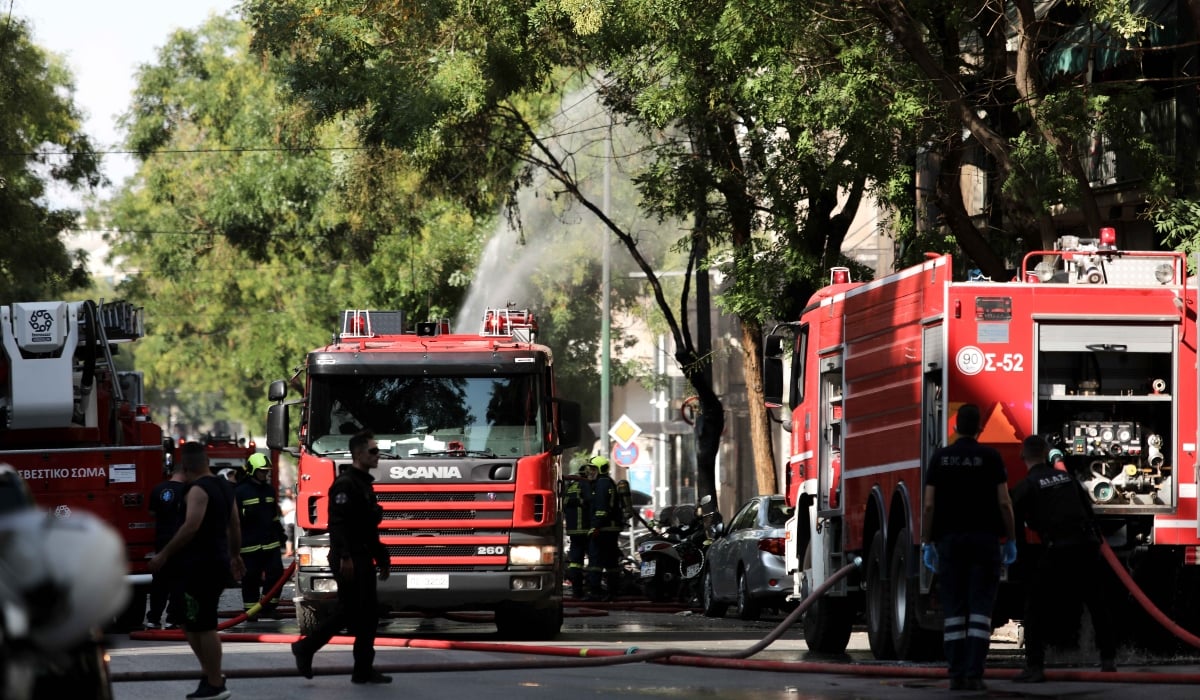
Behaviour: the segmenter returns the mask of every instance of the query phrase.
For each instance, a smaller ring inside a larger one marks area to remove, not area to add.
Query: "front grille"
[[[478,549],[477,545],[393,545],[387,547],[390,556],[425,556],[429,557],[440,556],[476,556]]]
[[[424,573],[431,572],[435,573],[458,572],[494,571],[503,567],[489,566],[470,566],[460,565],[456,566],[434,565],[411,565],[397,566],[393,565],[389,570],[394,573]]]
[[[443,529],[385,529],[380,531],[381,536],[387,537],[392,536],[414,536],[423,535],[427,536],[431,535],[440,536],[467,535],[478,534],[476,530],[467,528],[445,528]]]
[[[415,492],[396,492],[378,491],[377,496],[377,501],[384,502],[400,503],[405,502],[474,502],[478,500],[487,500],[476,498],[480,494],[472,493],[437,493]]]

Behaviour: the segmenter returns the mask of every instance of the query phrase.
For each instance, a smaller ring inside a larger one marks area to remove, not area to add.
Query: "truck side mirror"
[[[582,422],[581,405],[577,402],[557,398],[553,400],[557,407],[557,412],[559,420],[558,433],[558,450],[562,450],[578,446],[581,440]]]
[[[764,401],[768,406],[782,406],[783,398],[783,351],[785,336],[771,334],[764,339],[764,345],[762,371],[763,375],[762,380],[763,385]]]
[[[267,446],[272,450],[286,450],[288,445],[289,417],[289,407],[285,404],[273,404],[268,408],[267,433]]]
[[[270,383],[268,391],[268,399],[274,402],[281,401],[285,399],[287,395],[287,382],[283,380],[275,380]]]

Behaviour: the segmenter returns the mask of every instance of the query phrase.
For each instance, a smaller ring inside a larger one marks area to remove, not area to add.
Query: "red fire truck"
[[[845,268],[835,269],[832,284],[816,293],[789,333],[768,336],[764,376],[768,404],[783,405],[785,347],[792,343],[785,429],[791,432],[786,471],[787,497],[797,510],[789,527],[788,566],[794,574],[794,596],[800,599],[857,556],[864,565],[811,606],[803,622],[809,647],[828,652],[843,652],[853,623],[862,615],[875,657],[915,659],[938,653],[942,624],[936,602],[936,578],[919,563],[924,468],[932,452],[951,439],[953,413],[965,402],[980,406],[984,422],[980,442],[996,447],[1005,458],[1011,486],[1026,475],[1018,448],[1026,435],[1041,434],[1065,452],[1067,466],[1089,492],[1110,544],[1158,606],[1185,626],[1199,619],[1194,593],[1200,581],[1196,564],[1200,543],[1197,518],[1197,291],[1182,253],[1118,250],[1113,229],[1103,229],[1098,239],[1061,238],[1054,250],[1027,255],[1014,282],[954,281],[948,254],[873,282],[852,283]],[[1004,585],[993,620],[1020,619],[1019,586]],[[1009,584],[1019,583],[1023,554],[1008,572]]]
[[[207,434],[202,438],[209,460],[210,467],[214,473],[220,473],[223,469],[235,468],[243,468],[247,459],[256,451],[255,443],[237,435],[220,432]]]
[[[391,555],[391,577],[379,586],[380,604],[388,609],[425,611],[492,610],[500,633],[510,637],[552,638],[562,625],[562,524],[558,514],[561,452],[579,442],[580,406],[556,397],[552,351],[535,342],[536,320],[527,310],[488,309],[478,334],[451,334],[446,321],[419,323],[410,333],[403,312],[352,310],[342,313],[341,328],[331,344],[309,352],[301,369],[305,375],[298,448],[288,448],[287,381],[272,382],[269,393],[268,447],[291,452],[297,459],[297,525],[303,532],[297,542],[296,612],[302,633],[313,630],[336,603],[336,585],[328,568],[327,493],[336,475],[350,464],[350,436],[366,428],[375,435],[382,454],[374,487],[384,512],[380,533]]]
[[[3,341],[3,355],[0,359],[0,416],[0,459],[18,470],[30,487],[38,504],[61,518],[76,510],[88,511],[114,527],[124,537],[134,595],[121,625],[141,625],[150,576],[145,564],[154,547],[154,523],[147,506],[151,489],[164,478],[164,445],[161,427],[150,421],[148,405],[141,404],[141,374],[116,371],[112,357],[121,344],[132,342],[144,335],[141,310],[124,301],[107,303],[54,301],[0,305],[0,335]]]

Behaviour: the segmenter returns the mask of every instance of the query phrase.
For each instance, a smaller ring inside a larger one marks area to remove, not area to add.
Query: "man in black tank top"
[[[240,580],[246,571],[240,553],[241,543],[239,518],[232,484],[211,473],[204,446],[197,442],[188,442],[180,449],[180,464],[188,483],[184,496],[184,518],[177,532],[149,563],[150,571],[158,572],[169,559],[181,577],[186,613],[183,623],[185,635],[200,664],[203,676],[196,691],[185,697],[189,699],[224,700],[230,697],[221,669],[221,642],[217,632],[217,615],[219,599],[229,577]]]

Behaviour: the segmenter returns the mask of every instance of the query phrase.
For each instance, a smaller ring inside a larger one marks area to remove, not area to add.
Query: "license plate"
[[[407,574],[407,589],[449,589],[449,578],[448,574]]]
[[[649,561],[647,562],[642,562],[640,572],[641,578],[650,578],[655,575],[656,567],[656,561]]]

